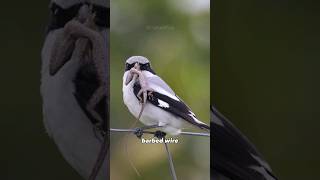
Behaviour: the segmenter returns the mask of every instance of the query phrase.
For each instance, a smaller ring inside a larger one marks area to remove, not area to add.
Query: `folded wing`
[[[154,105],[155,106],[164,110],[187,121],[188,122],[202,129],[210,129],[209,126],[202,122],[197,119],[195,115],[191,110],[180,98],[176,96],[172,89],[160,78],[156,76],[152,77],[148,77],[147,81],[150,88],[153,89],[152,95],[148,95],[148,97],[147,101]],[[138,81],[134,84],[133,90],[134,88],[134,93],[138,99],[137,95],[141,88],[141,87]]]

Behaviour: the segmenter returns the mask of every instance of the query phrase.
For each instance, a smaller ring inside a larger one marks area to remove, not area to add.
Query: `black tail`
[[[212,132],[212,136],[214,139],[214,144],[211,140],[211,146],[213,150],[212,170],[230,179],[245,180],[277,180],[270,167],[256,148],[234,125],[219,112],[213,107],[211,107],[211,126],[214,130]]]

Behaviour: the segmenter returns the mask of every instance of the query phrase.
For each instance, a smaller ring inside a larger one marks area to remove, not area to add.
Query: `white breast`
[[[185,121],[180,118],[169,113],[165,111],[160,108],[155,106],[150,103],[146,102],[143,112],[141,116],[140,121],[144,124],[148,126],[151,125],[155,125],[164,126],[161,130],[170,134],[175,135],[180,133],[182,128],[186,125]],[[124,83],[129,72],[126,72],[123,77],[123,99],[124,103],[127,107],[131,114],[136,118],[137,118],[141,110],[141,105],[139,101],[136,97],[133,91],[133,86],[136,80],[137,79],[134,79],[127,85]],[[151,72],[146,76],[150,76]],[[166,104],[162,103],[162,105],[166,106]]]

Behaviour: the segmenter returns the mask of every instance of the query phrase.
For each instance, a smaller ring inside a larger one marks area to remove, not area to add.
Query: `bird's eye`
[[[134,64],[132,64],[126,63],[125,65],[125,69],[128,70],[130,70],[133,66],[134,68]]]

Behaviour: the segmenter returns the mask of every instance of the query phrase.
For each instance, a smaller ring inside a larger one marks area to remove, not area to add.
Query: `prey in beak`
[[[136,73],[132,73],[131,70],[130,70],[126,78],[125,85],[127,86],[132,80],[137,78],[138,75]],[[140,71],[140,67],[139,63],[135,63],[134,67],[132,69],[134,68],[135,69],[139,71]]]

